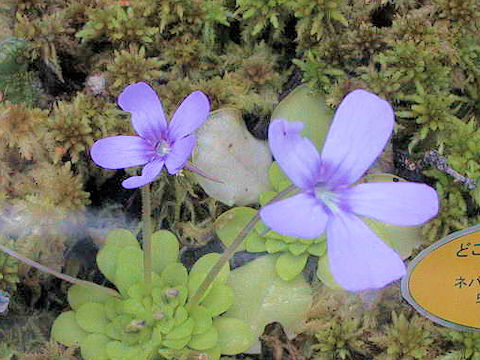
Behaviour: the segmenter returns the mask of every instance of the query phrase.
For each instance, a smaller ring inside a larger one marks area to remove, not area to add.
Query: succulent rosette
[[[234,298],[232,290],[226,283],[230,273],[229,266],[224,267],[198,305],[191,306],[188,301],[221,255],[214,253],[205,255],[196,262],[190,272],[178,261],[179,247],[176,237],[168,231],[158,231],[152,235],[153,271],[151,292],[147,293],[144,282],[143,253],[134,235],[128,231],[118,229],[107,234],[105,245],[97,255],[97,262],[102,273],[118,288],[119,296],[112,295],[98,289],[75,285],[69,289],[68,298],[72,310],[62,313],[56,320],[52,329],[52,338],[67,346],[80,346],[82,357],[86,360],[138,360],[158,357],[173,358],[191,353],[208,355],[212,359],[218,359],[221,354],[232,355],[246,351],[255,340],[248,324],[236,318],[220,316],[233,305]]]

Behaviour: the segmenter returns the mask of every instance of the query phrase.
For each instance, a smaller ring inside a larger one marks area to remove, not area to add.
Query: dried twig
[[[460,174],[449,166],[446,159],[436,151],[432,150],[427,152],[424,156],[423,161],[426,165],[432,166],[436,168],[440,171],[454,178],[455,182],[461,183],[470,190],[474,190],[477,186],[476,182]]]

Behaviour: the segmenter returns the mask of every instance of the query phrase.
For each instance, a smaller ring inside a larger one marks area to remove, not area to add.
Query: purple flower
[[[337,109],[321,154],[309,140],[299,135],[304,125],[299,122],[288,122],[283,119],[274,120],[269,126],[269,142],[271,150],[280,167],[300,191],[292,197],[267,205],[260,210],[261,217],[267,226],[281,234],[305,238],[316,238],[326,231],[330,270],[334,278],[343,288],[352,291],[380,288],[405,275],[405,266],[398,254],[381,240],[359,217],[365,216],[383,222],[400,226],[415,226],[426,222],[438,213],[439,200],[436,191],[425,184],[405,182],[391,183],[384,182],[353,185],[366,171],[381,153],[392,133],[394,122],[394,114],[391,105],[377,96],[364,90],[355,90],[346,96]]]
[[[196,143],[196,136],[191,133],[201,126],[208,117],[210,109],[210,104],[206,95],[200,91],[193,91],[179,106],[168,125],[161,102],[153,89],[145,83],[139,82],[126,87],[118,97],[118,104],[123,110],[131,113],[131,119],[133,127],[138,136],[130,136],[124,135],[108,137],[95,142],[91,149],[91,157],[96,164],[107,169],[118,169],[144,165],[141,176],[133,176],[123,181],[122,185],[128,189],[141,187],[153,181],[161,172],[165,165],[170,175],[175,174],[184,167],[193,150]]]

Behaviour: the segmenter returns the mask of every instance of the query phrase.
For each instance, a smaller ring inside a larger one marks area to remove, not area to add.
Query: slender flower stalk
[[[33,267],[37,269],[42,272],[50,274],[62,280],[78,285],[90,288],[94,288],[102,291],[112,296],[121,297],[119,293],[113,289],[109,288],[87,281],[83,280],[64,274],[58,272],[39,263],[27,258],[8,248],[0,244],[0,250],[22,262],[29,266]]]
[[[187,307],[190,308],[198,304],[203,297],[205,293],[216,278],[224,266],[233,256],[238,247],[239,247],[260,219],[260,215],[258,211],[238,234],[232,243],[230,247],[226,249],[222,256],[218,261],[211,269],[193,296],[188,302]],[[272,203],[283,198],[287,195],[296,190],[295,186],[290,186],[276,195],[269,203]]]
[[[151,227],[151,198],[150,185],[146,183],[146,185],[142,187],[142,216],[143,238],[144,266],[144,271],[146,288],[147,294],[150,294],[152,286],[152,261],[151,238],[152,234]]]

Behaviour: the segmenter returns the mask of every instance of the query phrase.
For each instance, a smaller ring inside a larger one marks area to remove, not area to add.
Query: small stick
[[[449,166],[446,159],[436,151],[432,150],[424,154],[423,162],[436,168],[440,171],[452,177],[457,182],[461,183],[465,186],[470,190],[474,190],[477,186],[476,182],[460,174]]]

